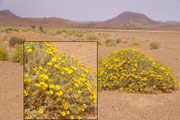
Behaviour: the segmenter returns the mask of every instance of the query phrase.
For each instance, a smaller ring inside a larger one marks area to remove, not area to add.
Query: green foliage
[[[22,64],[23,64],[23,47],[16,47],[16,51],[13,55],[12,57],[12,61],[15,62]]]
[[[124,41],[121,43],[127,44],[128,42],[129,41]]]
[[[8,59],[8,55],[7,51],[1,48],[0,49],[0,61],[7,61]]]
[[[9,27],[5,29],[5,32],[8,34],[14,31],[16,32],[20,31],[18,29],[11,27]]]
[[[137,46],[141,44],[137,42],[136,42],[134,42],[129,45],[131,46]]]
[[[17,44],[19,44],[19,45],[23,43],[23,41],[26,41],[24,39],[14,36],[10,38],[9,42],[9,46],[12,47],[13,47]]]
[[[83,113],[96,109],[96,88],[97,86],[93,77],[90,73],[92,69],[86,67],[78,61],[78,59],[73,57],[67,56],[63,53],[57,53],[55,46],[53,46],[48,42],[25,42],[24,59],[25,64],[24,71],[24,94],[25,98],[24,99],[25,117],[35,119],[71,119],[69,118],[79,119],[83,118]]]
[[[126,49],[110,53],[107,58],[102,61],[99,65],[99,77],[98,75],[99,81],[99,87],[100,89],[109,90],[114,90],[118,89],[121,91],[135,92],[148,93],[158,93],[165,92],[170,93],[178,86],[179,82],[175,80],[175,76],[173,75],[173,71],[171,68],[160,62],[157,62],[153,60],[142,52],[138,51],[134,49]]]
[[[64,33],[70,35],[72,35],[76,33],[76,31],[72,29],[65,29],[61,31]]]

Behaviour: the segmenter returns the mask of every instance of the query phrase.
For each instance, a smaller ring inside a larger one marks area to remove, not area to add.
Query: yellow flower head
[[[74,119],[74,116],[72,115],[69,117],[72,119]]]
[[[56,85],[55,87],[58,91],[60,89],[60,85]]]
[[[31,49],[26,50],[29,52],[33,52],[33,50]]]
[[[62,116],[66,116],[66,112],[63,111],[61,114]]]
[[[39,109],[39,113],[43,114],[44,113],[43,109]]]
[[[54,85],[52,84],[48,87],[53,88],[54,88]]]
[[[65,112],[69,115],[70,113],[70,111]]]

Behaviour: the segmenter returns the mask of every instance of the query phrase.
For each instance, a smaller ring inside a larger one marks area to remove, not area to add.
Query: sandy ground
[[[139,94],[127,93],[125,92],[121,93],[117,91],[98,91],[98,116],[99,120],[161,120],[180,120],[180,90],[174,92],[171,94],[160,94],[156,95],[152,94]],[[98,51],[99,58],[103,58],[112,51],[116,51],[125,48],[134,48],[141,51],[145,52],[149,56],[156,60],[160,60],[175,70],[176,79],[180,81],[180,45],[180,33],[168,33],[160,32],[162,33],[152,32],[124,32],[111,32],[110,34],[118,35],[124,37],[122,41],[127,41],[130,43],[136,41],[141,44],[138,46],[131,47],[127,44],[120,43],[120,44],[111,47],[99,46]],[[22,118],[22,72],[22,67],[21,65],[9,62],[0,62],[0,95],[0,118],[3,120],[7,120],[16,119],[18,120]],[[64,44],[65,45],[58,45],[57,48],[66,51],[68,55],[78,56],[79,59],[86,65],[96,69],[93,64],[91,56],[95,56],[95,53],[89,54],[86,49],[85,45],[77,45],[76,48],[68,47]],[[154,50],[150,50],[148,41],[153,40],[159,41],[162,45],[160,49]],[[26,33],[30,36],[24,35],[24,38],[29,37],[33,34]],[[89,48],[87,48],[91,51],[93,50],[91,44]],[[79,50],[82,46],[83,50]],[[82,55],[85,54],[85,56]]]
[[[0,119],[3,120],[14,120],[14,119],[18,120],[22,120],[23,114],[23,67],[17,63],[5,62],[0,61]]]

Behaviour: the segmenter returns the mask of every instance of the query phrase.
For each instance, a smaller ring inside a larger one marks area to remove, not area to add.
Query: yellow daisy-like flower
[[[43,67],[41,66],[38,67],[40,68],[38,69],[43,70]]]
[[[51,90],[48,92],[51,94],[55,93]]]
[[[32,49],[28,49],[27,51],[29,52],[33,52]]]
[[[57,58],[55,56],[53,59],[52,57],[52,62],[57,62]]]
[[[72,119],[74,119],[74,116],[72,115],[69,117]]]
[[[82,117],[80,116],[78,116],[78,120],[82,119]]]
[[[52,64],[52,62],[48,62],[47,65],[51,66]]]
[[[39,109],[39,113],[43,114],[44,113],[43,109]]]
[[[68,74],[70,74],[74,71],[70,69],[68,72]]]
[[[65,112],[69,115],[70,113],[70,111]]]
[[[54,85],[52,84],[48,87],[53,88],[54,88]]]
[[[60,89],[60,85],[56,85],[55,87],[58,91]]]
[[[24,91],[24,95],[27,96],[28,96],[28,93],[25,89]]]
[[[64,93],[61,91],[56,93],[59,97],[60,96]]]
[[[85,107],[88,105],[84,104],[82,105]]]
[[[73,89],[71,88],[69,88],[69,92],[72,92]]]
[[[66,112],[63,111],[61,114],[62,116],[66,116]]]
[[[28,74],[25,74],[25,78],[28,78]]]
[[[74,83],[75,87],[79,87],[79,86],[76,82],[75,85]]]
[[[76,91],[79,93],[77,94],[81,94],[81,91],[80,90]]]
[[[58,56],[58,60],[61,60],[60,56],[59,58]]]
[[[65,61],[63,60],[60,62],[65,63]]]

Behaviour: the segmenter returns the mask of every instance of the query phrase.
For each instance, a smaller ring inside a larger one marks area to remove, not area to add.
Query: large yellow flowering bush
[[[99,65],[98,71],[99,71],[98,75],[99,74],[98,78],[99,82],[99,87],[100,89],[109,90],[116,90],[132,92],[151,93],[172,92],[176,87],[180,83],[175,80],[175,76],[173,75],[173,71],[171,68],[160,62],[157,62],[153,60],[142,52],[138,51],[134,49],[126,49],[122,50],[110,53],[106,59],[102,60],[102,61]]]
[[[8,59],[8,55],[7,51],[1,48],[0,49],[0,61],[7,61]]]
[[[96,89],[97,85],[91,73],[92,69],[86,67],[79,62],[77,58],[66,56],[65,53],[57,53],[55,46],[52,46],[50,42],[24,42],[24,60],[25,64],[24,69],[24,98],[25,118],[42,119],[83,119],[83,114],[90,111],[95,110],[96,106]]]

